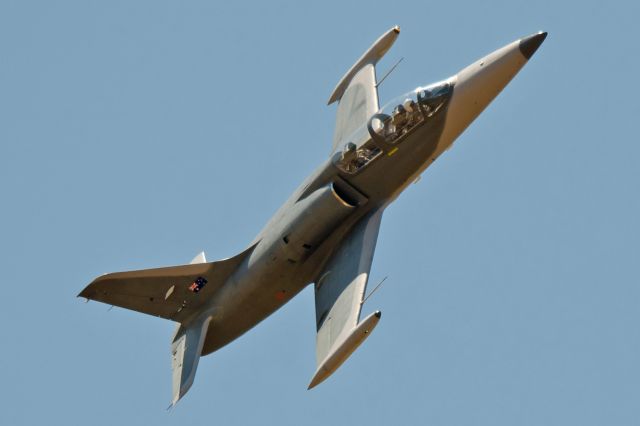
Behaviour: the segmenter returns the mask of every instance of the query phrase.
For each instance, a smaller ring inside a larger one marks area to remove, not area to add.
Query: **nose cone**
[[[491,102],[521,69],[546,38],[547,32],[540,32],[515,41],[495,51],[466,67],[451,79],[455,82],[453,94],[448,109],[445,127],[441,140],[447,145],[451,144],[466,128]]]
[[[521,52],[528,61],[531,57],[536,51],[545,39],[547,35],[547,32],[541,32],[525,37],[519,41],[519,48]]]

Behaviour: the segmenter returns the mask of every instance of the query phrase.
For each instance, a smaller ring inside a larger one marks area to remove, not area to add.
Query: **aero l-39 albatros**
[[[327,104],[338,103],[332,153],[311,176],[306,179],[243,252],[225,260],[207,262],[202,252],[187,265],[107,274],[95,279],[78,296],[176,321],[178,325],[171,345],[173,378],[173,405],[191,388],[200,356],[212,353],[240,336],[278,309],[308,285],[314,283],[317,334],[316,343],[317,369],[308,387],[315,387],[333,373],[368,336],[380,320],[379,310],[361,320],[360,315],[383,211],[412,182],[443,153],[524,66],[545,39],[546,33],[540,32],[513,42],[478,60],[446,80],[414,90],[379,108],[375,65],[395,41],[400,31],[396,26],[379,38],[339,81]]]

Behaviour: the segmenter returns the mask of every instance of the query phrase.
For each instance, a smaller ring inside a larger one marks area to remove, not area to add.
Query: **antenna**
[[[376,83],[375,87],[378,88],[387,77],[391,74],[404,58],[405,57],[401,57],[382,78],[379,82]]]
[[[380,287],[388,277],[389,276],[385,276],[367,296],[362,300],[361,305],[363,305]]]

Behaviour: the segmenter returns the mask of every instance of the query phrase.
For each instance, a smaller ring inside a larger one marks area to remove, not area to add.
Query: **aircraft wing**
[[[396,26],[383,34],[347,72],[340,81],[334,90],[327,104],[339,101],[337,110],[336,125],[334,133],[332,152],[349,142],[348,138],[374,114],[378,111],[379,107],[375,68],[376,64],[384,55],[395,41],[399,33],[399,27]]]
[[[203,254],[197,256],[191,264],[169,267],[106,274],[97,278],[82,291],[78,296],[112,305],[179,322],[186,319],[206,302],[224,283],[228,277],[255,246],[253,246],[236,256],[220,261],[205,263]]]
[[[359,72],[353,77],[339,102],[336,119],[336,124],[333,141],[333,151],[349,142],[348,138],[361,126],[366,123],[367,119],[377,112],[379,108],[376,84],[375,69],[373,65],[369,64],[361,68]]]
[[[382,211],[377,211],[363,218],[348,233],[337,250],[324,269],[315,285],[315,301],[317,330],[316,351],[318,369],[309,387],[315,386],[332,374],[363,340],[366,335],[371,331],[380,317],[380,313],[373,314],[359,324],[359,319],[382,216]],[[360,324],[365,324],[363,330]],[[358,329],[364,333],[358,333]]]

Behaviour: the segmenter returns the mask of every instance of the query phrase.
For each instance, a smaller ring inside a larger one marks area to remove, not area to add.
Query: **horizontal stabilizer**
[[[190,264],[168,267],[106,274],[97,278],[77,296],[179,322],[188,321],[217,291],[240,264],[254,249],[254,245],[232,258],[206,263],[204,253],[199,254]]]
[[[172,406],[176,404],[186,393],[192,386],[199,361],[208,327],[212,317],[207,315],[187,324],[181,324],[177,330],[171,346],[172,358],[173,396],[172,402]]]

